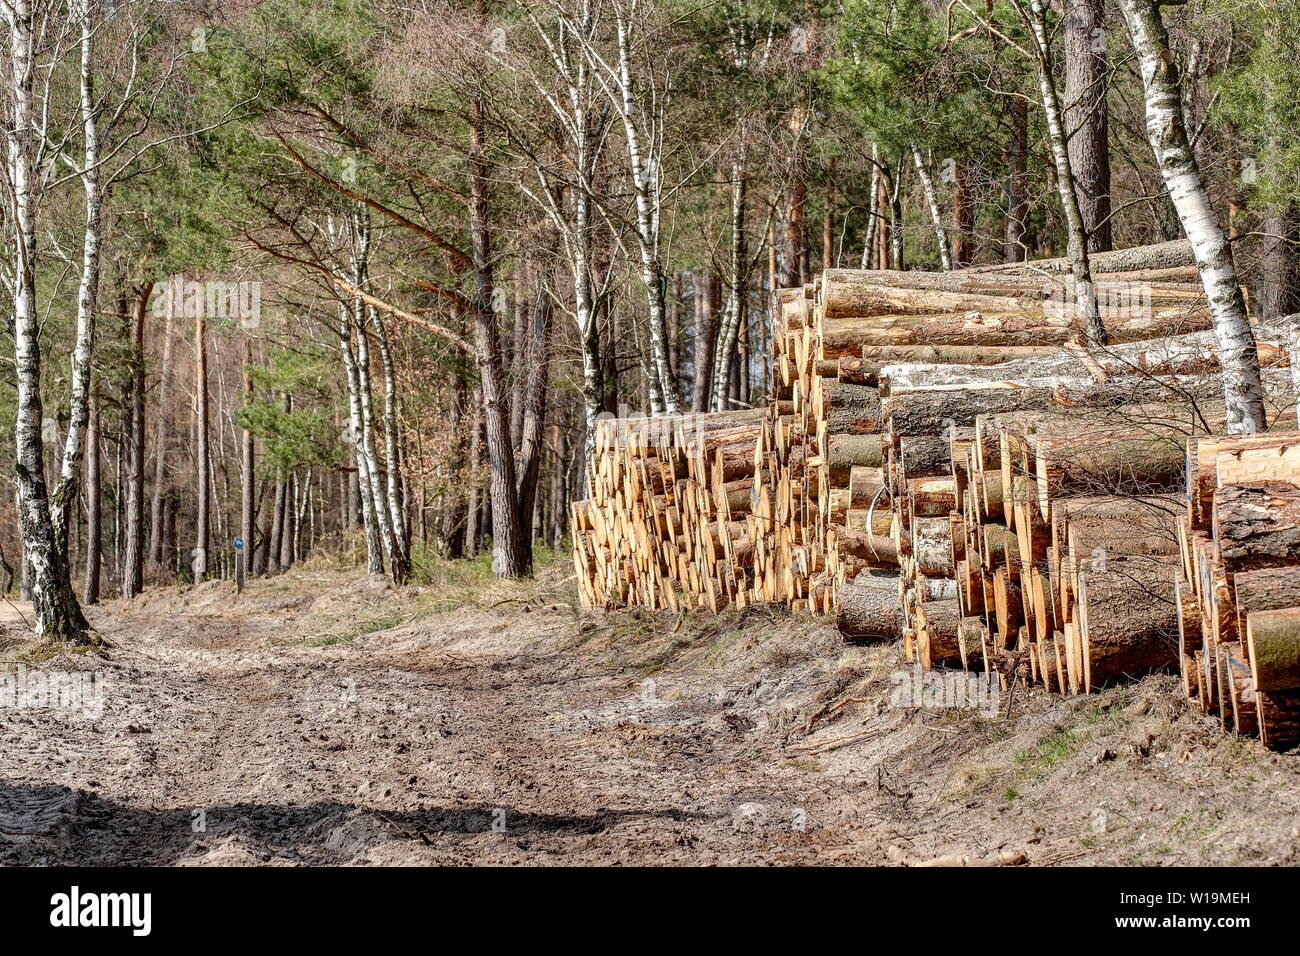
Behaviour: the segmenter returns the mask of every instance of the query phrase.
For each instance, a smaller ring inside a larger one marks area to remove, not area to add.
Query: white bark
[[[367,571],[372,574],[382,574],[384,569],[383,543],[371,489],[371,477],[375,464],[369,455],[362,439],[363,420],[360,384],[352,341],[353,310],[349,305],[339,304],[339,346],[348,389],[348,413],[347,440],[352,449],[358,477],[358,492],[362,515],[363,530],[367,548]]]
[[[546,50],[558,90],[552,88],[535,70],[524,73],[566,137],[558,150],[563,162],[550,161],[548,153],[527,143],[518,147],[536,179],[536,185],[521,183],[521,189],[547,216],[561,241],[575,290],[571,310],[581,349],[586,461],[594,452],[597,423],[601,414],[604,389],[598,301],[602,293],[591,251],[597,173],[608,123],[607,114],[595,106],[596,92],[593,71],[585,50],[593,42],[597,21],[593,0],[580,0],[572,16],[557,8],[551,9],[557,26],[553,33],[528,7],[522,11]]]
[[[714,376],[711,404],[713,410],[727,409],[731,380],[731,357],[737,346],[740,325],[744,310],[745,274],[745,246],[744,235],[746,200],[746,147],[741,141],[731,165],[730,227],[731,233],[729,273],[727,297],[716,342],[713,368]]]
[[[79,492],[84,439],[89,416],[89,399],[91,364],[94,346],[100,266],[100,230],[101,208],[98,122],[94,88],[94,27],[88,1],[78,0],[72,7],[73,15],[79,18],[81,35],[79,83],[81,120],[84,142],[82,179],[85,207],[83,258],[77,300],[76,328],[71,363],[71,389],[68,430],[65,439],[59,479],[54,490],[54,519],[57,538],[66,554],[69,526]]]
[[[659,229],[662,202],[660,152],[657,148],[658,134],[654,129],[642,130],[642,111],[631,59],[629,31],[632,21],[616,10],[617,70],[610,70],[611,96],[622,120],[636,207],[636,234],[641,263],[641,277],[647,293],[651,368],[649,378],[652,411],[676,415],[681,411],[677,385],[671,373],[667,350],[668,333]],[[659,95],[655,102],[656,115],[649,122],[662,124],[668,97]],[[630,16],[636,16],[634,0]]]
[[[1264,430],[1266,419],[1256,344],[1246,316],[1244,301],[1227,236],[1219,221],[1198,170],[1186,127],[1177,67],[1157,4],[1151,0],[1121,0],[1121,5],[1144,83],[1147,133],[1165,185],[1196,258],[1219,345],[1229,434],[1242,434]]]
[[[370,376],[370,363],[366,305],[359,299],[353,299],[352,326],[356,336],[355,343],[354,364],[360,408],[358,443],[366,463],[365,481],[361,490],[369,499],[382,545],[384,558],[391,570],[394,553],[394,544],[392,524],[385,500],[380,475],[380,466],[374,442],[375,425]],[[361,213],[353,219],[353,281],[357,288],[364,289],[368,281],[368,263],[370,247],[370,235],[368,217]]]
[[[1029,0],[1030,11],[1020,13],[1028,22],[1031,29],[1032,48],[1056,174],[1058,193],[1067,219],[1068,241],[1067,252],[1072,264],[1074,289],[1089,346],[1106,345],[1107,335],[1100,316],[1091,270],[1086,232],[1076,190],[1069,156],[1061,103],[1054,79],[1046,21],[1046,12],[1043,0]]]
[[[952,266],[948,237],[933,181],[919,147],[912,145],[911,150],[914,164],[920,180],[924,197],[927,203],[932,224],[936,237],[942,270],[951,272]]]
[[[30,0],[7,0],[0,9],[9,31],[10,50],[4,130],[6,156],[8,223],[10,229],[14,356],[16,384],[15,475],[17,482],[19,522],[39,639],[84,641],[88,627],[72,589],[66,553],[59,545],[49,500],[42,443],[41,357],[36,299],[36,217],[41,195],[37,159],[42,137],[34,93],[36,66],[34,54],[37,20]]]
[[[380,351],[381,367],[384,389],[382,417],[386,463],[386,498],[394,550],[394,574],[403,577],[409,574],[410,547],[407,535],[403,494],[401,435],[396,396],[396,373],[383,319],[372,309],[367,309],[367,318],[375,332]]]
[[[875,267],[875,262],[870,259],[875,249],[876,237],[878,233],[880,170],[878,164],[878,147],[874,142],[871,147],[871,170],[868,209],[868,221],[863,243],[860,269],[865,270]]]

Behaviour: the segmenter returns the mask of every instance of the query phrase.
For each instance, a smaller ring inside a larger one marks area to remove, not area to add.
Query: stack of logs
[[[761,575],[755,580],[755,563],[768,564],[761,550],[772,522],[769,507],[755,492],[756,463],[760,460],[760,437],[769,414],[762,409],[683,416],[600,420],[587,476],[587,498],[572,505],[573,550],[582,602],[587,606],[639,606],[657,610],[718,609],[729,605],[743,607],[766,585]]]
[[[1198,277],[1185,243],[1097,256],[1097,290],[1110,340],[1104,349],[1086,350],[1066,264],[1060,260],[941,273],[829,270],[805,287],[778,292],[772,341],[773,401],[762,411],[604,423],[599,433],[586,502],[574,505],[575,554],[584,603],[678,609],[780,601],[796,611],[833,612],[846,639],[900,639],[912,660],[1039,682],[1068,695],[1180,665],[1186,690],[1229,728],[1283,747],[1300,741],[1300,437],[1290,431],[1226,440],[1216,344]],[[1289,373],[1265,368],[1271,419],[1284,429],[1296,423]],[[1256,328],[1264,366],[1285,365],[1280,329]]]
[[[1185,581],[1177,591],[1178,630],[1184,691],[1208,713],[1218,716],[1225,728],[1241,735],[1258,733],[1267,746],[1288,747],[1300,742],[1300,431],[1277,432],[1248,436],[1204,436],[1188,443],[1186,503],[1181,539]]]

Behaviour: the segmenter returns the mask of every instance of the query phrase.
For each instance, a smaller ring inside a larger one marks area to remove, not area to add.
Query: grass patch
[[[1039,773],[1044,773],[1073,754],[1083,740],[1080,731],[1072,728],[1058,728],[1043,739],[1031,750],[1017,753],[1013,761]]]

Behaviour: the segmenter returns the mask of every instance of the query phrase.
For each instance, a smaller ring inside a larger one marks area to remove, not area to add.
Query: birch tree
[[[1121,7],[1143,80],[1147,133],[1164,185],[1194,252],[1219,346],[1228,431],[1231,435],[1263,431],[1267,424],[1256,343],[1247,318],[1244,301],[1228,238],[1221,225],[1199,171],[1186,126],[1177,59],[1172,54],[1158,0],[1121,0]]]
[[[1043,0],[1011,0],[1011,7],[1027,31],[1027,44],[1020,44],[998,25],[993,8],[989,5],[987,14],[979,12],[965,0],[953,0],[952,6],[961,8],[976,24],[967,32],[982,29],[1029,60],[1035,68],[1053,163],[1058,196],[1065,216],[1067,236],[1067,254],[1072,265],[1073,293],[1088,345],[1095,348],[1107,344],[1108,336],[1101,317],[1089,257],[1089,243],[1072,166],[1060,92],[1057,87],[1048,18],[1048,3]]]
[[[517,185],[549,221],[559,239],[572,284],[572,297],[561,306],[571,317],[578,336],[581,364],[586,459],[594,452],[597,424],[603,408],[605,359],[599,325],[600,304],[607,293],[607,280],[600,275],[594,251],[599,168],[607,147],[613,111],[602,95],[586,50],[594,44],[599,21],[594,0],[578,0],[571,9],[555,3],[544,16],[526,4],[520,7],[543,54],[532,64],[506,50],[493,50],[494,60],[517,71],[540,103],[548,121],[540,127],[518,112],[501,110],[498,120],[509,148],[525,169]]]
[[[37,41],[50,9],[37,7],[33,0],[2,0],[0,11],[9,35],[9,56],[4,124],[7,224],[9,231],[7,282],[13,305],[13,333],[16,386],[15,460],[19,520],[39,640],[85,643],[94,639],[74,593],[67,555],[55,527],[45,467],[42,430],[45,415],[41,394],[42,356],[36,298],[37,222],[44,191],[39,170],[46,151],[42,126],[46,117],[37,98]]]
[[[647,15],[639,0],[626,0],[626,8],[619,3],[612,4],[616,47],[611,57],[599,49],[594,31],[579,35],[594,76],[598,79],[622,125],[634,202],[634,231],[640,264],[640,273],[647,297],[650,365],[648,376],[652,411],[675,415],[680,413],[679,391],[671,372],[668,356],[668,329],[661,241],[663,203],[664,143],[671,92],[670,80],[657,84],[647,64],[654,38],[644,31]]]
[[[942,271],[951,271],[952,267],[948,236],[932,178],[925,160],[919,147],[913,143],[910,149],[913,160],[927,205],[937,243]]]

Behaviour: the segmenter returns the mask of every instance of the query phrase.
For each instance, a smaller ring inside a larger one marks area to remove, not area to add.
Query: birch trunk
[[[361,396],[361,379],[358,371],[356,354],[352,342],[355,309],[350,304],[339,305],[339,347],[347,384],[349,412],[345,440],[352,447],[357,479],[356,484],[367,551],[367,571],[371,574],[382,574],[384,569],[383,547],[371,490],[371,474],[373,463],[363,439],[364,421]]]
[[[940,262],[943,271],[951,271],[952,267],[947,231],[943,223],[942,214],[935,190],[933,181],[920,150],[916,145],[912,145],[911,150],[913,161],[922,187],[922,191],[927,204],[938,247]]]
[[[375,331],[380,353],[384,390],[382,421],[385,444],[386,470],[386,500],[392,536],[392,555],[390,561],[390,569],[395,583],[405,583],[410,577],[410,547],[406,529],[401,460],[401,438],[396,395],[396,375],[384,321],[371,309],[367,309],[368,317]]]
[[[1256,344],[1246,316],[1244,301],[1227,236],[1219,221],[1198,169],[1185,125],[1177,66],[1157,3],[1152,0],[1121,0],[1121,7],[1139,63],[1145,91],[1147,131],[1165,185],[1195,255],[1219,344],[1229,434],[1241,434],[1261,431],[1267,426]]]
[[[36,304],[36,221],[40,187],[36,161],[40,138],[34,94],[36,18],[29,0],[12,0],[2,8],[10,33],[8,109],[4,129],[8,170],[7,201],[12,240],[13,332],[16,387],[15,470],[20,532],[23,542],[25,573],[33,603],[36,635],[41,640],[90,643],[93,639],[72,587],[66,551],[60,549],[51,510],[42,443],[43,407],[40,394],[42,365]]]
[[[714,410],[725,410],[728,406],[728,397],[731,386],[732,357],[736,350],[742,313],[745,288],[745,246],[744,233],[746,202],[746,151],[742,143],[733,158],[731,170],[732,187],[730,202],[730,222],[731,236],[727,299],[719,331],[713,363],[714,376],[711,405]]]
[[[381,467],[374,443],[375,424],[369,343],[370,308],[359,299],[353,299],[353,328],[356,336],[354,367],[357,379],[360,408],[360,427],[359,438],[366,464],[365,473],[366,480],[360,491],[369,501],[384,560],[391,573],[397,573],[393,566],[396,545],[392,520],[386,503],[381,476]],[[363,206],[353,218],[354,255],[352,266],[355,286],[365,289],[369,281],[368,271],[371,239],[369,210]]]
[[[1100,315],[1091,272],[1087,237],[1070,159],[1061,105],[1054,79],[1046,21],[1045,0],[1030,0],[1030,22],[1035,62],[1056,175],[1058,191],[1067,222],[1068,245],[1067,253],[1071,261],[1077,299],[1088,343],[1092,347],[1104,346],[1108,340]]]
[[[666,306],[659,236],[661,194],[660,179],[662,173],[653,150],[654,135],[649,136],[650,143],[644,142],[638,117],[642,111],[632,70],[628,20],[620,15],[616,17],[618,60],[617,77],[618,105],[623,122],[636,207],[636,232],[641,263],[641,276],[647,292],[651,369],[649,380],[652,411],[676,415],[680,413],[680,398],[668,363]],[[656,108],[663,111],[667,104],[656,98]]]
[[[100,279],[101,203],[97,109],[94,87],[94,32],[89,3],[77,2],[71,9],[79,19],[81,36],[79,83],[81,120],[83,136],[83,167],[81,175],[85,206],[82,267],[77,298],[76,330],[71,365],[69,420],[59,477],[54,492],[53,516],[57,542],[67,556],[69,531],[80,494],[84,436],[88,421],[91,366],[95,342],[98,288]]]
[[[868,205],[868,219],[863,242],[860,268],[866,270],[874,265],[871,256],[874,249],[878,230],[880,170],[878,164],[878,146],[874,142],[871,146],[871,170]]]

